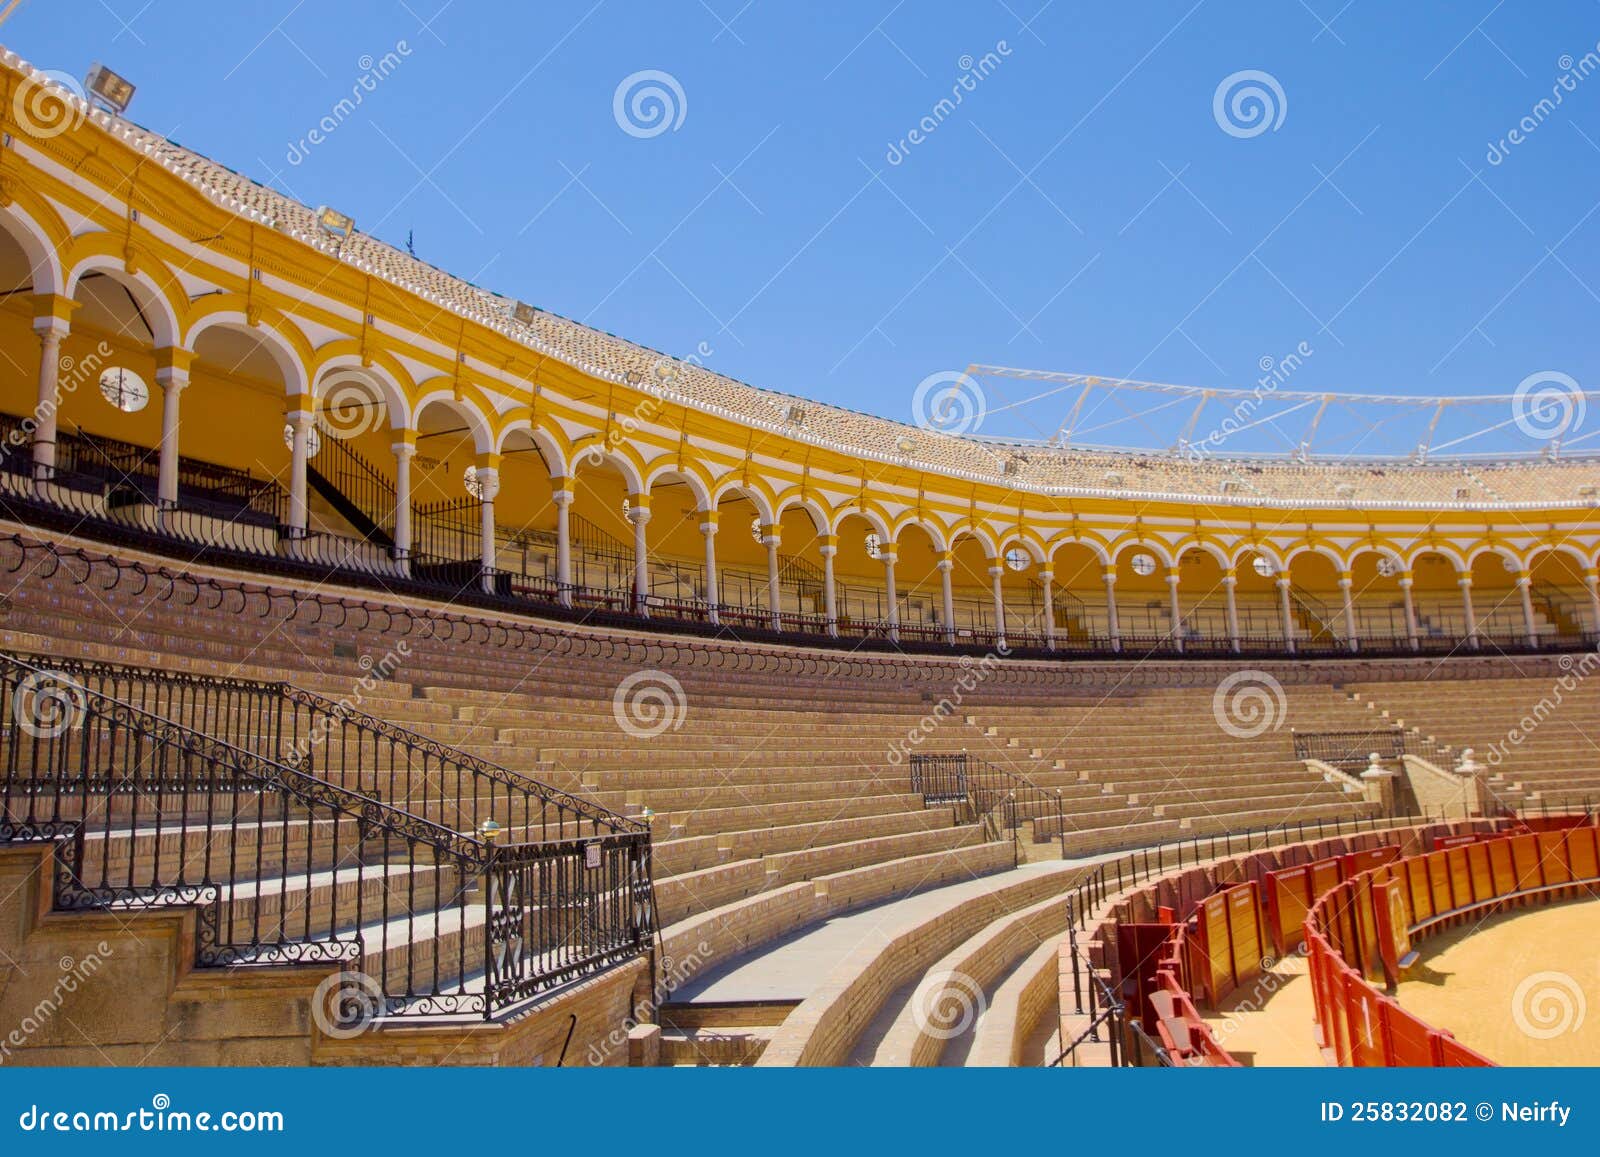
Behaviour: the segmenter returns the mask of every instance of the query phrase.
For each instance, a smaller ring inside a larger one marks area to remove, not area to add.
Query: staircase
[[[122,913],[194,910],[194,966],[246,970],[312,964],[343,968],[352,986],[334,1006],[364,1020],[499,1019],[554,989],[644,954],[652,936],[648,830],[613,813],[291,685],[186,675],[113,665],[0,656],[0,710],[17,723],[0,734],[0,844],[53,843],[59,867],[48,900],[57,911]]]

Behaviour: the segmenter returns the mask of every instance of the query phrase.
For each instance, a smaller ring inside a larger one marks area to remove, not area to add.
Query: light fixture
[[[125,78],[95,61],[85,79],[85,91],[91,101],[115,115],[121,115],[129,105],[135,92],[135,86]]]
[[[352,218],[325,205],[319,207],[316,212],[317,224],[324,232],[341,239],[348,238],[354,230],[354,222]]]

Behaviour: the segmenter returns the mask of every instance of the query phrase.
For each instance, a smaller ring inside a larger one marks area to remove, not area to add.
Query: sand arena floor
[[[1580,900],[1489,917],[1419,942],[1420,957],[1397,992],[1400,1003],[1428,1023],[1451,1031],[1457,1039],[1503,1065],[1600,1065],[1600,900]],[[1315,1044],[1310,985],[1304,958],[1293,954],[1273,967],[1258,984],[1232,994],[1223,1007],[1205,1017],[1224,1046],[1244,1064],[1258,1066],[1314,1066],[1328,1063]]]

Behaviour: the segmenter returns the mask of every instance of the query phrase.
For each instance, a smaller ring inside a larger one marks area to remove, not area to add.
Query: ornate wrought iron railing
[[[564,982],[647,952],[651,931],[650,842],[646,832],[626,831],[499,845],[486,830],[462,832],[276,758],[257,753],[107,695],[63,670],[0,657],[0,841],[54,841],[57,846],[54,903],[62,909],[197,907],[197,964],[235,967],[341,962],[360,983],[359,1001],[377,1002],[388,1015],[479,1014],[487,1018]],[[151,692],[196,713],[220,705],[168,684]],[[246,696],[247,712],[265,702]]]

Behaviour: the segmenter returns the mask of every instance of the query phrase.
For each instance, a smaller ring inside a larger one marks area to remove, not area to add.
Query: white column
[[[884,564],[888,630],[891,641],[899,641],[899,618],[895,570],[896,554],[892,548],[884,547],[881,551],[881,558]]]
[[[1121,651],[1121,644],[1115,588],[1117,577],[1116,566],[1107,566],[1103,572],[1108,618],[1108,633],[1111,649],[1115,651]]]
[[[940,573],[941,589],[941,611],[943,631],[946,643],[953,645],[956,639],[956,628],[954,620],[952,577],[953,559],[950,552],[946,551],[941,553],[936,565]]]
[[[55,472],[59,400],[58,389],[61,341],[68,331],[68,322],[58,317],[35,318],[34,327],[39,337],[41,357],[37,381],[37,395],[32,442],[33,477],[37,488],[42,491]]]
[[[1407,643],[1409,648],[1414,651],[1419,649],[1419,635],[1413,595],[1413,577],[1410,572],[1403,572],[1399,578],[1399,586],[1402,592]]]
[[[1042,589],[1044,621],[1044,631],[1047,649],[1054,650],[1055,646],[1055,632],[1053,594],[1053,572],[1049,570],[1042,570],[1039,576]]]
[[[1237,577],[1233,570],[1228,570],[1222,578],[1225,598],[1226,623],[1230,641],[1231,650],[1236,653],[1242,650],[1236,596]]]
[[[291,429],[291,466],[288,531],[291,539],[305,538],[309,524],[309,512],[307,498],[307,474],[309,433],[312,428],[313,415],[310,411],[297,409],[288,412],[288,424]]]
[[[991,579],[991,584],[996,641],[997,646],[1004,647],[1006,643],[1007,624],[1002,585],[1002,578],[1006,569],[1003,563],[995,563],[988,568]]]
[[[705,541],[705,561],[706,577],[704,591],[704,597],[709,609],[708,614],[711,622],[719,623],[719,597],[715,543],[715,538],[718,528],[715,511],[706,513],[707,520],[702,522],[699,527]]]
[[[480,465],[475,473],[480,493],[480,521],[481,575],[482,589],[487,593],[495,593],[495,571],[498,561],[497,554],[495,508],[494,503],[499,487],[498,467]]]
[[[411,463],[417,449],[413,441],[401,440],[392,444],[391,449],[395,459],[395,507],[393,521],[393,554],[397,569],[401,574],[409,575],[411,570],[410,556],[412,547],[411,500]]]
[[[176,508],[178,502],[179,466],[180,397],[188,382],[188,370],[172,366],[157,369],[156,380],[163,390],[162,431],[159,453],[158,488],[157,493],[158,505],[166,509]]]
[[[771,626],[774,631],[782,631],[780,608],[781,590],[780,586],[778,548],[781,540],[776,526],[763,526],[761,540],[766,549],[767,560],[769,612]]]
[[[824,609],[827,632],[830,637],[838,637],[838,625],[837,602],[834,568],[834,562],[838,547],[835,536],[825,536],[819,551],[823,560],[824,582]]]
[[[1286,574],[1276,578],[1276,586],[1279,593],[1283,636],[1287,653],[1294,654],[1297,649],[1295,640],[1294,621],[1291,596],[1291,580]]]
[[[556,506],[557,522],[557,545],[556,574],[559,604],[569,608],[573,605],[570,523],[570,508],[575,496],[574,491],[565,486],[566,479],[556,479],[552,497]]]
[[[1466,641],[1471,649],[1478,649],[1480,642],[1478,636],[1476,617],[1472,596],[1472,580],[1469,574],[1458,575],[1458,584],[1462,593]]]
[[[1180,578],[1178,567],[1170,567],[1165,577],[1169,588],[1169,602],[1171,622],[1171,635],[1176,650],[1181,653],[1184,649],[1183,629],[1180,598],[1178,589]]]
[[[1353,601],[1353,579],[1349,572],[1341,572],[1338,582],[1341,592],[1343,608],[1343,615],[1347,648],[1354,653],[1359,647]]]
[[[634,495],[627,516],[634,528],[635,574],[634,579],[636,613],[648,617],[647,597],[649,592],[648,552],[646,528],[651,516],[651,510],[643,503],[647,500],[642,496]]]
[[[1584,572],[1584,579],[1589,593],[1591,617],[1590,632],[1600,637],[1600,570],[1589,569]]]
[[[1531,592],[1531,577],[1525,570],[1517,575],[1517,581],[1522,607],[1527,641],[1529,646],[1538,647],[1540,643]]]

